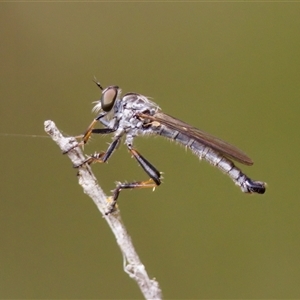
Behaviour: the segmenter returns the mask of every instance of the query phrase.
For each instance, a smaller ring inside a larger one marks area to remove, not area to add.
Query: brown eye
[[[118,91],[118,87],[116,86],[111,86],[109,87],[108,87],[103,91],[101,99],[101,107],[105,112],[109,112],[112,108],[114,104],[117,97]]]

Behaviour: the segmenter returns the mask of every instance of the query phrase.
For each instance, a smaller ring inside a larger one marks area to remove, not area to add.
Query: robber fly
[[[95,102],[96,104],[93,109],[94,112],[99,113],[87,129],[80,142],[69,150],[86,143],[92,134],[114,134],[113,139],[106,152],[96,153],[90,156],[80,164],[74,167],[78,168],[86,164],[90,164],[96,162],[103,163],[108,161],[108,160],[120,143],[122,137],[125,136],[125,143],[129,151],[137,161],[150,178],[150,180],[127,183],[122,183],[118,182],[111,197],[109,198],[110,206],[107,215],[115,210],[116,203],[121,190],[125,189],[146,188],[154,188],[161,184],[161,173],[133,147],[133,141],[136,136],[145,135],[159,135],[169,139],[180,143],[189,149],[201,159],[205,159],[211,164],[215,166],[230,177],[236,185],[240,187],[242,192],[264,194],[266,189],[266,183],[259,181],[255,181],[251,179],[235,166],[233,160],[249,166],[254,163],[247,155],[237,148],[219,139],[169,115],[164,113],[157,104],[151,101],[146,97],[137,93],[128,93],[121,97],[121,89],[117,86],[110,86],[104,89],[99,82],[94,81],[102,91],[101,99]],[[104,128],[94,128],[97,122],[103,123]]]

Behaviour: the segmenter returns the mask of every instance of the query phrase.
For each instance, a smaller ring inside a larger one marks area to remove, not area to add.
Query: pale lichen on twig
[[[124,261],[124,270],[130,277],[136,281],[139,286],[141,291],[146,299],[162,299],[162,294],[158,282],[154,279],[150,279],[146,271],[145,267],[140,260],[135,250],[130,237],[121,219],[120,211],[118,210],[112,214],[106,215],[107,207],[107,197],[99,185],[97,180],[93,174],[89,165],[86,165],[78,169],[78,180],[83,189],[84,193],[88,195],[94,202],[111,229],[121,250]],[[67,155],[74,165],[79,165],[85,158],[80,147],[76,147],[68,152],[68,150],[78,143],[74,137],[64,137],[53,122],[48,120],[44,122],[44,127],[46,132],[56,143],[62,151],[63,153],[67,152]]]

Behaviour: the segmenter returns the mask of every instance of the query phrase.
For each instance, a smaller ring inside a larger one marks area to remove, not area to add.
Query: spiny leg
[[[153,189],[158,186],[154,181],[154,180],[150,178],[149,180],[145,181],[134,182],[128,183],[123,183],[119,182],[116,187],[113,191],[113,195],[107,199],[107,201],[109,204],[109,208],[107,212],[104,214],[108,215],[115,211],[116,203],[117,205],[117,200],[122,189],[134,189],[149,188],[153,188]]]
[[[137,150],[133,149],[131,145],[128,145],[128,149],[133,156],[144,170],[150,177],[150,179],[145,181],[141,181],[128,183],[123,183],[119,182],[116,187],[113,191],[113,195],[107,199],[110,204],[109,209],[106,213],[106,215],[112,213],[115,209],[120,192],[124,189],[132,189],[149,188],[153,188],[153,189],[161,184],[161,178],[160,180],[161,175],[159,171],[147,160],[140,154]]]
[[[99,114],[97,118],[94,119],[87,129],[82,137],[82,141],[80,142],[63,153],[64,154],[68,153],[70,151],[75,148],[79,146],[83,146],[86,144],[90,137],[92,133],[104,134],[108,134],[113,132],[117,130],[114,127],[113,129],[109,128],[94,129],[94,127],[98,121],[106,115],[107,114],[103,112]]]
[[[121,136],[116,136],[112,143],[109,146],[106,152],[96,153],[95,153],[88,157],[88,158],[78,165],[75,165],[74,168],[76,168],[80,167],[85,164],[90,164],[98,162],[99,163],[103,163],[107,161],[110,157],[119,144],[120,142]],[[101,130],[99,129],[95,129],[92,131],[97,130]],[[106,129],[105,127],[104,129]]]

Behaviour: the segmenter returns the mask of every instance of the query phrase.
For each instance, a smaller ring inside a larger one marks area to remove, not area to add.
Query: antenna
[[[94,79],[93,82],[95,82],[98,87],[103,91],[103,87],[101,86],[100,82],[98,82],[96,77],[94,75]]]

